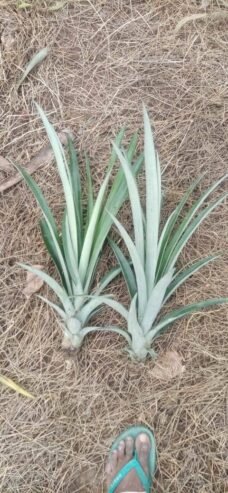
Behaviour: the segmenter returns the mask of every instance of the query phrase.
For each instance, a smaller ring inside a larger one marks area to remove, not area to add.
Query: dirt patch
[[[15,264],[19,261],[45,265],[52,272],[37,226],[40,213],[30,192],[22,182],[1,196],[0,218],[1,272],[1,325],[0,346],[1,372],[16,380],[38,397],[31,402],[0,386],[1,415],[0,474],[0,489],[5,493],[65,493],[102,491],[103,467],[108,448],[117,434],[130,424],[141,423],[154,428],[158,447],[158,467],[155,483],[155,493],[225,493],[227,486],[227,360],[228,338],[227,308],[223,306],[191,317],[178,323],[155,343],[158,351],[175,351],[182,357],[185,370],[181,376],[165,382],[153,377],[153,362],[148,360],[145,365],[132,363],[123,352],[125,342],[114,335],[97,334],[88,338],[79,354],[69,355],[61,351],[61,337],[57,320],[51,310],[33,296],[28,301],[22,293],[27,275]],[[91,155],[93,174],[98,187],[110,150],[110,141],[121,126],[127,124],[127,136],[142,125],[142,100],[147,104],[152,118],[163,171],[164,203],[164,217],[177,202],[191,181],[203,171],[207,171],[202,187],[223,175],[227,168],[228,145],[227,34],[227,19],[188,22],[177,35],[174,27],[184,16],[201,12],[200,2],[158,1],[68,2],[63,9],[49,13],[46,2],[30,2],[33,8],[17,11],[14,1],[1,8],[0,34],[4,36],[0,46],[1,104],[0,155],[26,165],[46,143],[46,137],[32,103],[33,98],[42,105],[59,131],[69,127],[74,132],[79,150],[86,148]],[[202,298],[227,295],[228,253],[186,283],[170,301],[169,306],[179,306]],[[227,251],[227,205],[224,204],[209,217],[185,249],[181,261],[185,263],[222,250]],[[53,163],[37,171],[36,176],[57,216],[61,212],[63,199],[59,192],[59,183]],[[33,55],[45,46],[51,47],[51,54],[25,81],[17,94],[14,90],[22,69]],[[110,323],[116,323],[116,316],[108,311],[105,316]],[[213,11],[224,7],[215,2],[206,8]],[[123,285],[121,298],[127,302],[127,294]],[[0,170],[2,180],[7,179],[7,171]],[[122,218],[128,220],[128,211],[123,208]],[[116,281],[115,288],[118,297],[121,289]],[[107,251],[107,263],[112,261]]]

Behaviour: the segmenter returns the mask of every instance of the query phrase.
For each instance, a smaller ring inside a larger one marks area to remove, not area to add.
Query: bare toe
[[[133,438],[129,436],[129,437],[126,438],[126,455],[128,458],[129,461],[133,456],[134,446],[134,442]]]
[[[109,475],[110,475],[116,470],[117,466],[118,453],[117,449],[113,451],[107,463],[106,468],[106,474]]]
[[[121,459],[122,459],[125,454],[125,440],[124,442],[123,440],[119,442],[118,449],[118,458]]]
[[[149,436],[145,433],[141,433],[137,438],[135,443],[136,449],[138,456],[138,458],[146,474],[147,473],[148,475],[148,462],[150,451],[151,446]]]

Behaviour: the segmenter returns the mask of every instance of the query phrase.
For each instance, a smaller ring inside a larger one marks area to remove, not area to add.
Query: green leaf
[[[214,260],[220,256],[216,255],[212,255],[214,256],[209,256],[198,261],[194,263],[188,268],[177,273],[173,280],[169,286],[166,291],[166,294],[164,302],[165,303],[176,290],[179,286],[180,286],[190,277],[194,274],[200,269],[205,266],[210,262]]]
[[[161,236],[159,240],[158,249],[158,259],[156,271],[156,279],[157,281],[164,270],[163,260],[166,250],[169,245],[170,238],[174,228],[176,225],[184,206],[188,200],[190,196],[196,187],[202,179],[204,175],[199,176],[191,185],[186,192],[178,205],[168,218],[162,232]]]
[[[99,331],[104,332],[113,332],[124,337],[127,340],[128,344],[131,344],[131,338],[129,334],[124,330],[116,326],[111,326],[103,327],[99,326],[95,326],[93,327],[86,327],[81,330],[82,336],[83,334],[83,338],[90,333]]]
[[[144,148],[145,162],[146,184],[146,275],[147,279],[148,295],[151,293],[154,286],[157,259],[158,239],[160,216],[160,202],[161,190],[160,177],[159,162],[157,158],[149,117],[145,107],[143,108],[144,114]]]
[[[153,339],[158,336],[160,332],[164,330],[167,326],[171,324],[177,320],[186,316],[192,313],[198,312],[210,306],[217,305],[225,303],[228,303],[228,297],[226,298],[221,298],[211,299],[191,304],[184,307],[180,309],[175,310],[171,312],[152,329],[147,335],[147,341],[151,343]]]
[[[94,205],[93,188],[92,178],[91,174],[90,161],[88,156],[87,153],[84,153],[85,160],[86,166],[86,172],[87,192],[87,206],[86,223],[85,230],[86,232],[90,221],[90,220],[93,210]]]
[[[79,266],[79,274],[83,286],[86,279],[87,271],[91,254],[92,247],[94,240],[95,235],[98,221],[100,216],[101,210],[103,203],[111,171],[109,171],[104,180],[100,188],[93,210],[88,227],[84,240],[80,261]]]
[[[108,297],[99,295],[100,296],[93,296],[81,309],[79,314],[78,312],[78,317],[82,323],[84,325],[91,317],[94,311],[95,310],[99,307],[104,304],[108,306],[114,310],[127,320],[128,318],[128,312],[123,305],[115,300]]]
[[[149,298],[147,304],[143,317],[142,322],[142,326],[145,333],[149,332],[163,304],[163,302],[167,288],[171,282],[173,277],[174,269],[170,269],[158,282],[153,289]]]
[[[175,249],[171,253],[167,262],[168,266],[168,268],[170,268],[174,266],[182,250],[189,239],[202,222],[218,205],[222,203],[222,202],[228,194],[228,193],[225,193],[221,196],[214,202],[208,206],[204,208],[192,222],[188,228],[185,231],[177,245]]]
[[[45,219],[43,218],[39,221],[41,232],[44,243],[58,271],[62,282],[65,289],[67,289],[66,281],[65,280],[63,271],[58,257],[58,253],[55,247],[55,243],[54,243],[50,234],[49,228],[47,223]]]
[[[99,295],[110,283],[113,279],[114,279],[120,274],[121,270],[121,268],[117,266],[113,268],[104,275],[99,282],[97,287],[94,292],[95,295]]]
[[[59,239],[58,232],[55,220],[53,215],[41,190],[40,188],[32,177],[25,169],[18,165],[14,165],[20,174],[21,174],[28,186],[31,190],[44,215],[47,219],[50,224],[54,234],[59,244]]]
[[[97,228],[96,236],[87,273],[87,281],[85,289],[86,291],[90,285],[93,275],[94,270],[98,260],[98,258],[106,238],[112,225],[112,219],[107,212],[108,209],[113,215],[116,215],[123,203],[127,197],[127,186],[123,171],[122,169],[119,169],[112,186],[106,202],[106,207],[104,207]],[[135,174],[138,173],[143,161],[143,155],[141,155],[136,161],[132,167]]]
[[[69,221],[70,234],[73,248],[76,259],[78,259],[78,239],[77,222],[75,210],[71,179],[68,167],[63,148],[59,139],[53,127],[48,120],[44,112],[41,107],[35,103],[38,112],[41,118],[45,128],[52,147],[61,181],[63,186],[66,204]]]
[[[124,227],[121,224],[113,215],[111,215],[112,219],[125,243],[129,252],[132,262],[135,273],[136,282],[137,286],[138,300],[138,315],[140,320],[143,315],[145,308],[147,300],[147,291],[146,280],[143,266],[142,265],[140,257],[134,244]]]
[[[22,263],[18,263],[18,265],[42,279],[45,283],[49,285],[51,289],[55,292],[57,296],[60,300],[64,308],[64,309],[68,316],[72,316],[74,313],[74,308],[72,304],[66,291],[51,277],[43,271],[41,270],[26,264]]]
[[[34,399],[35,397],[29,392],[21,386],[16,383],[11,379],[1,374],[0,375],[0,383],[4,385],[22,395],[29,398]]]
[[[116,162],[117,158],[116,152],[115,151],[113,147],[112,149],[111,156],[109,160],[108,167],[108,171],[110,171],[113,167]],[[115,138],[115,142],[117,146],[120,146],[122,141],[124,137],[125,132],[125,128],[123,127],[119,132]]]
[[[135,243],[142,265],[144,265],[144,252],[145,248],[144,243],[144,237],[143,218],[142,211],[138,189],[135,178],[130,165],[125,157],[115,144],[113,142],[113,146],[119,159],[124,172],[125,177],[127,184],[130,201],[131,206],[134,231]]]
[[[37,53],[35,54],[29,62],[25,69],[23,74],[16,86],[16,88],[17,92],[21,85],[32,70],[46,58],[49,52],[49,48],[46,47],[42,49]]]
[[[48,300],[47,298],[40,295],[37,295],[37,297],[43,301],[56,311],[61,318],[65,321],[67,318],[67,317],[64,311],[56,304]]]
[[[210,186],[193,205],[188,212],[178,228],[172,239],[169,243],[164,256],[163,263],[163,268],[161,274],[165,272],[166,268],[174,264],[173,262],[175,257],[178,246],[181,244],[183,237],[187,232],[191,231],[192,226],[190,225],[188,229],[188,227],[199,208],[201,207],[207,198],[218,186],[221,183],[226,179],[228,175],[226,175]],[[210,210],[210,205],[203,210],[192,223],[197,225],[193,230],[188,239],[198,226],[207,215],[220,203],[220,198],[214,207],[213,204]],[[198,222],[197,218],[201,218],[202,217],[204,218]],[[204,214],[204,211],[209,211]]]
[[[44,216],[47,225],[46,232],[47,236],[47,227],[49,231],[49,245],[52,240],[54,245],[55,251],[58,256],[58,259],[61,266],[61,269],[63,273],[68,292],[71,293],[71,285],[66,265],[62,253],[56,224],[53,216],[41,191],[39,187],[31,176],[27,172],[27,171],[19,166],[16,167],[20,173],[21,173],[27,184],[33,193],[37,201],[40,206]]]
[[[126,153],[127,155],[127,161],[131,163],[135,154],[136,148],[137,148],[138,138],[138,132],[136,132],[132,135],[131,140],[129,146]],[[115,142],[115,144],[119,149],[120,147],[120,143]]]
[[[74,146],[73,140],[68,136],[68,146],[70,163],[69,168],[70,173],[71,177],[73,197],[75,206],[75,211],[78,228],[78,249],[80,254],[82,246],[83,240],[83,225],[82,208],[81,185],[81,180],[79,167],[76,150]]]
[[[74,294],[79,295],[81,295],[83,292],[82,286],[79,274],[78,267],[76,262],[75,255],[72,244],[70,233],[68,215],[67,217],[67,212],[65,211],[62,224],[62,239],[64,252],[67,265],[69,271],[74,284],[73,283],[73,288]]]
[[[118,246],[113,240],[109,239],[109,242],[118,261],[122,271],[122,273],[126,282],[127,288],[132,299],[137,292],[137,288],[134,274],[133,274],[132,270],[128,261],[121,250]]]

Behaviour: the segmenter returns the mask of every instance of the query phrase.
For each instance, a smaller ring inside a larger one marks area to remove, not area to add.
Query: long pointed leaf
[[[146,184],[146,270],[148,294],[150,294],[154,286],[157,258],[158,238],[160,215],[160,194],[161,186],[159,180],[160,172],[158,172],[158,168],[159,164],[157,159],[149,117],[145,107],[143,108],[144,114],[144,146],[145,162]]]
[[[143,220],[142,211],[138,189],[135,178],[130,165],[125,157],[117,146],[113,142],[113,146],[119,159],[124,172],[127,184],[132,213],[132,215],[134,230],[135,243],[142,265],[144,265],[144,252],[145,248],[144,243],[144,235]]]
[[[70,232],[72,243],[76,258],[78,258],[78,239],[77,222],[72,189],[72,185],[70,180],[70,176],[68,168],[62,145],[53,127],[48,120],[44,112],[40,106],[35,103],[38,112],[41,118],[45,128],[53,150],[55,157],[58,170],[62,183],[64,191],[65,198],[69,221]]]
[[[190,277],[203,267],[207,265],[210,262],[218,258],[218,255],[212,255],[214,256],[209,256],[198,261],[194,263],[188,268],[178,273],[177,274],[169,286],[166,291],[166,295],[164,300],[164,304],[176,290],[179,286],[180,286]]]
[[[86,166],[86,174],[87,194],[87,209],[86,213],[85,232],[86,232],[88,227],[93,210],[94,205],[93,186],[91,173],[90,162],[89,158],[86,152],[84,154]]]
[[[110,158],[108,164],[108,171],[110,171],[114,166],[116,162],[117,158],[116,152],[115,151],[113,147],[112,150]],[[116,136],[115,138],[115,142],[117,146],[120,146],[124,137],[125,132],[125,128],[123,127]]]
[[[22,176],[33,194],[43,213],[45,217],[47,217],[48,221],[50,224],[57,240],[59,243],[59,237],[56,223],[53,215],[41,190],[31,175],[22,167],[18,165],[15,165],[16,168]]]
[[[47,298],[40,295],[37,295],[37,297],[43,301],[56,311],[60,317],[64,320],[68,319],[67,318],[67,316],[64,311],[56,304],[47,299]]]
[[[111,215],[114,223],[117,227],[121,236],[123,239],[126,245],[130,255],[134,269],[135,273],[137,287],[138,299],[138,315],[140,320],[143,315],[145,308],[147,300],[147,291],[146,280],[143,266],[142,265],[141,260],[138,253],[136,248],[132,240],[125,229],[121,224],[115,217]]]
[[[204,175],[202,175],[196,179],[188,189],[175,209],[170,215],[166,222],[159,240],[158,249],[158,259],[156,271],[156,279],[159,280],[159,275],[163,270],[163,260],[166,249],[169,244],[170,238],[174,228],[176,225],[181,212],[184,206],[192,193],[198,184],[202,179]]]
[[[171,324],[177,320],[186,316],[192,313],[200,311],[210,306],[217,305],[225,303],[228,303],[228,297],[226,298],[221,298],[211,299],[191,304],[184,307],[178,310],[175,310],[171,312],[152,329],[147,335],[147,341],[150,342],[156,337],[157,337],[162,330],[166,329],[167,326]]]
[[[46,247],[58,271],[62,282],[65,289],[67,289],[66,281],[65,280],[63,271],[58,257],[58,253],[55,247],[55,245],[50,234],[49,228],[47,223],[45,219],[43,218],[42,218],[39,223],[40,223],[40,227],[43,240]]]
[[[127,197],[127,186],[123,171],[122,169],[119,169],[115,178],[106,202],[106,206],[102,213],[97,227],[97,231],[92,253],[87,274],[87,280],[85,289],[87,290],[91,283],[93,277],[93,273],[99,257],[102,248],[105,240],[109,232],[113,222],[111,217],[107,212],[107,210],[111,212],[115,216]],[[139,171],[143,161],[143,155],[141,155],[136,161],[132,167],[135,174],[137,174]]]
[[[191,227],[191,222],[196,213],[203,204],[207,198],[218,186],[221,183],[226,179],[228,175],[225,175],[216,182],[209,187],[194,204],[190,209],[181,223],[177,230],[172,239],[169,243],[164,256],[163,261],[163,268],[160,274],[164,273],[168,265],[173,265],[173,259],[175,256],[175,252],[177,248],[178,243],[180,244],[184,235],[186,234],[186,231],[190,231]],[[210,205],[203,210],[210,210],[210,206]],[[196,217],[201,217],[201,214],[204,215],[204,212],[202,212]],[[190,223],[189,229],[187,228]],[[208,212],[206,216],[205,217],[210,213]],[[213,206],[211,210],[215,207]]]
[[[54,245],[55,250],[62,270],[69,295],[71,292],[71,285],[68,272],[65,263],[62,253],[57,229],[53,216],[40,189],[39,187],[33,179],[27,172],[26,170],[18,166],[17,167],[22,175],[26,182],[29,187],[33,193],[37,201],[40,206],[46,221],[47,228],[46,229],[46,235],[48,227],[50,238]]]
[[[118,246],[113,240],[109,239],[109,242],[118,261],[128,289],[131,298],[133,298],[137,291],[136,280],[128,261],[121,250]]]
[[[91,255],[91,251],[96,231],[97,225],[100,215],[108,183],[110,176],[110,170],[104,180],[100,188],[93,210],[88,227],[84,240],[80,261],[79,266],[79,273],[82,284],[85,282],[89,261]]]
[[[74,294],[79,295],[83,294],[83,290],[75,257],[75,253],[73,249],[70,233],[69,226],[69,222],[67,214],[67,212],[65,211],[62,224],[62,239],[64,252],[67,265],[69,271],[72,279],[73,281],[73,288]]]
[[[97,287],[94,292],[94,294],[98,296],[110,283],[110,282],[118,276],[121,272],[121,268],[117,266],[113,268],[104,275],[99,282]]]
[[[137,146],[138,138],[138,132],[136,132],[132,135],[131,140],[129,146],[126,152],[127,158],[130,163],[132,162],[133,157],[134,157]],[[120,143],[115,142],[116,146],[120,148]]]
[[[69,158],[70,162],[69,167],[71,177],[73,197],[75,206],[75,211],[78,228],[78,244],[79,256],[81,251],[83,239],[83,227],[82,208],[81,185],[81,180],[79,167],[77,155],[75,147],[72,139],[68,136],[68,144]]]
[[[169,261],[168,268],[170,268],[174,266],[182,250],[189,239],[202,222],[218,205],[222,203],[222,202],[228,194],[228,193],[225,193],[214,202],[202,210],[185,231],[176,247],[172,252],[170,256]]]
[[[32,70],[46,58],[49,52],[49,48],[45,47],[35,54],[29,62],[24,70],[24,72],[22,76],[16,86],[16,90],[18,90],[21,85]]]
[[[18,265],[30,272],[41,278],[46,284],[48,284],[51,289],[55,292],[57,296],[60,300],[66,312],[70,317],[74,314],[74,308],[72,304],[66,291],[51,277],[43,271],[29,265],[22,263],[18,263]]]
[[[78,317],[82,323],[83,324],[84,324],[89,320],[95,309],[99,307],[104,304],[115,310],[117,312],[124,318],[127,320],[128,316],[128,312],[124,306],[120,303],[113,299],[108,297],[100,295],[96,297],[96,296],[91,299],[81,308],[80,313],[78,313]]]
[[[104,332],[113,332],[124,337],[127,340],[128,344],[131,344],[131,338],[127,331],[120,328],[116,326],[111,326],[103,327],[99,326],[95,326],[93,327],[86,327],[81,330],[83,337],[90,333],[99,331]]]

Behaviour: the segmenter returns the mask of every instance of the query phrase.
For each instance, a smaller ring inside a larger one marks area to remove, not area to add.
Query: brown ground
[[[145,365],[132,363],[122,351],[125,342],[114,335],[97,334],[89,337],[78,355],[69,356],[61,350],[61,334],[55,317],[51,310],[35,297],[27,301],[22,293],[26,275],[15,265],[18,260],[49,266],[37,225],[40,213],[31,194],[24,184],[19,184],[1,197],[1,316],[2,330],[0,338],[1,372],[21,383],[38,397],[30,401],[2,387],[0,393],[1,442],[0,447],[0,490],[4,493],[65,493],[102,491],[103,467],[108,448],[116,435],[129,424],[144,423],[155,430],[159,454],[155,485],[155,493],[223,493],[228,491],[227,477],[228,373],[228,338],[227,307],[217,307],[177,323],[155,345],[160,352],[175,350],[183,357],[186,369],[183,375],[168,382],[157,380],[152,376],[153,362],[148,360]],[[24,164],[47,142],[41,125],[32,105],[32,99],[40,102],[58,129],[69,127],[73,130],[79,147],[85,147],[91,154],[95,179],[98,185],[110,148],[110,141],[119,127],[126,123],[130,132],[142,125],[141,102],[146,103],[153,118],[156,138],[165,175],[163,181],[166,197],[165,214],[171,209],[191,181],[202,171],[207,171],[204,185],[221,176],[227,168],[228,143],[227,20],[189,22],[177,35],[174,31],[177,22],[187,15],[204,11],[196,1],[168,0],[142,1],[69,1],[63,9],[53,13],[47,11],[48,2],[30,0],[32,9],[17,11],[14,2],[1,1],[0,22],[1,41],[1,154]],[[227,290],[228,259],[225,255],[190,281],[179,291],[169,305],[179,306],[200,298],[224,295]],[[227,208],[225,204],[210,216],[185,249],[182,260],[186,262],[227,248]],[[61,209],[62,201],[55,169],[53,165],[41,169],[36,175],[57,213]],[[14,88],[23,67],[35,52],[45,46],[51,46],[51,54],[24,84],[19,94],[15,94]],[[207,8],[208,12],[228,8],[216,2]],[[106,316],[115,322],[109,311]]]

